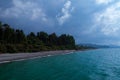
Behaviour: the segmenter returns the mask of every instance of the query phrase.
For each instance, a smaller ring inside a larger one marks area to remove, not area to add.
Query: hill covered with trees
[[[74,49],[76,48],[75,43],[75,38],[74,40],[73,36],[64,34],[62,34],[59,36],[56,35],[56,33],[49,34],[43,31],[39,32],[36,33],[38,34],[36,34],[32,32],[31,32],[27,35],[25,34],[23,30],[17,29],[15,29],[11,28],[9,24],[3,24],[1,21],[0,23],[0,53],[10,53],[25,52],[37,52],[42,51],[57,50],[65,50],[70,49],[68,50]]]

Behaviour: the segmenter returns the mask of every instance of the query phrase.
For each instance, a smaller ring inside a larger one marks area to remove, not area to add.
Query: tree
[[[59,36],[58,41],[59,45],[66,45],[67,43],[67,38],[66,40],[67,35],[65,34],[61,34],[63,35]]]
[[[53,33],[49,35],[49,44],[52,45],[57,45],[58,38],[55,33]]]
[[[4,24],[2,25],[1,21],[0,24],[0,52],[12,52],[10,53],[19,52],[33,52],[45,50],[51,50],[66,49],[76,49],[74,48],[75,44],[75,41],[73,37],[74,36],[63,34],[62,35],[58,37],[56,34],[56,33],[49,34],[49,35],[45,32],[41,31],[43,32],[38,32],[36,36],[36,34],[32,32],[27,35],[24,34],[23,30],[11,28],[9,24]]]
[[[27,35],[27,39],[29,44],[35,44],[36,42],[36,38],[37,38],[35,34],[32,32],[31,33]]]
[[[4,41],[3,40],[3,33],[2,22],[0,22],[0,42]]]
[[[64,34],[63,34],[59,37],[58,42],[58,44],[61,46],[63,46],[69,49],[71,49],[75,47],[75,41],[73,37],[73,36],[68,35]]]
[[[0,27],[2,27],[2,22],[0,22]]]
[[[14,33],[14,30],[10,28],[11,27],[7,24],[3,24],[3,35],[4,33],[3,39],[5,42],[6,43],[12,43],[12,36],[13,38],[12,33]]]
[[[26,37],[23,31],[18,29],[15,31],[15,36],[16,40],[15,38],[16,43],[22,43],[26,41]]]
[[[37,36],[39,39],[40,40],[45,44],[48,45],[48,34],[47,33],[42,31],[43,32],[39,32],[38,31]]]
[[[67,43],[71,48],[75,48],[75,38],[74,40],[73,36],[68,35],[67,38]]]

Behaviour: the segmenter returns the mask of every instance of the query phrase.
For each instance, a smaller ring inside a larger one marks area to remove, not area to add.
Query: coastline
[[[39,58],[51,56],[58,55],[69,54],[74,52],[77,50],[60,50],[56,51],[45,51],[41,52],[29,53],[18,53],[10,54],[8,53],[4,54],[0,54],[0,64],[5,63],[16,61],[20,61],[30,59]]]

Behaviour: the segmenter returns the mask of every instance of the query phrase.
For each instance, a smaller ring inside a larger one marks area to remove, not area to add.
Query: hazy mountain
[[[86,43],[86,44],[83,44],[81,43],[81,44],[78,44],[78,46],[84,46],[84,47],[94,47],[94,48],[112,48],[112,47],[118,47],[118,46],[113,46],[113,45],[111,45],[109,46],[109,45],[88,44]],[[120,46],[119,47],[120,47]]]

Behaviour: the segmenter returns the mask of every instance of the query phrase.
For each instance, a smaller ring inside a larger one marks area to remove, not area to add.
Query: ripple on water
[[[94,50],[81,52],[77,52],[73,54],[66,55],[62,55],[52,56],[44,58],[29,60],[22,61],[18,62],[14,62],[0,65],[0,80],[120,80],[120,49],[97,49],[99,50]]]

